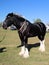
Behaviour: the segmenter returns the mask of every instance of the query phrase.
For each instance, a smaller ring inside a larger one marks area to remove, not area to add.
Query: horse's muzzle
[[[4,21],[2,25],[3,29],[7,29],[7,26],[5,22]]]

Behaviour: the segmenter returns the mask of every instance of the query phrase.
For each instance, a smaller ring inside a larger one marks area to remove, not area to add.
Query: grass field
[[[40,47],[32,47],[30,50],[30,57],[26,59],[22,57],[19,56],[20,48],[17,48],[17,46],[19,46],[21,42],[20,41],[17,31],[7,30],[8,31],[1,29],[0,30],[0,65],[49,65],[49,33],[46,34],[45,41],[46,51],[43,53],[42,53],[37,49]],[[29,38],[28,40],[28,44],[31,44],[32,45],[39,42],[38,38],[36,37],[32,38]],[[2,37],[6,36],[5,37],[5,38]],[[2,43],[1,41],[2,39]],[[6,35],[5,36],[5,34],[6,34]],[[2,50],[2,48],[3,48],[3,49]]]

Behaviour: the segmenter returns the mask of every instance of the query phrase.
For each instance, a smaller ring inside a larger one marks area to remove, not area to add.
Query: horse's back
[[[41,22],[36,22],[38,23],[35,23],[39,28],[42,33],[44,34],[46,32],[46,28],[45,24]]]
[[[44,23],[40,22],[36,22],[38,23],[34,23],[30,25],[30,31],[29,32],[31,36],[36,36],[41,35],[45,35],[46,31],[46,27]]]
[[[46,28],[45,24],[41,22],[38,22],[33,24],[35,25],[41,29],[42,30],[46,30]]]

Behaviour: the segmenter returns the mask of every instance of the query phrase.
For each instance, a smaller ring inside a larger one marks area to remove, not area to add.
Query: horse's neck
[[[21,28],[21,23],[23,22],[15,22],[14,24],[18,30]]]

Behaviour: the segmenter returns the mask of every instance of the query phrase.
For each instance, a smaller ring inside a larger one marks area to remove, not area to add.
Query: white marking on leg
[[[25,52],[25,46],[23,46],[22,45],[21,50],[19,54],[20,56],[24,54]]]
[[[24,58],[28,58],[29,57],[29,53],[28,48],[25,48],[25,52],[23,56]]]
[[[44,45],[45,40],[41,41],[40,40],[40,45],[39,50],[42,52],[46,51],[45,50],[45,43]]]

